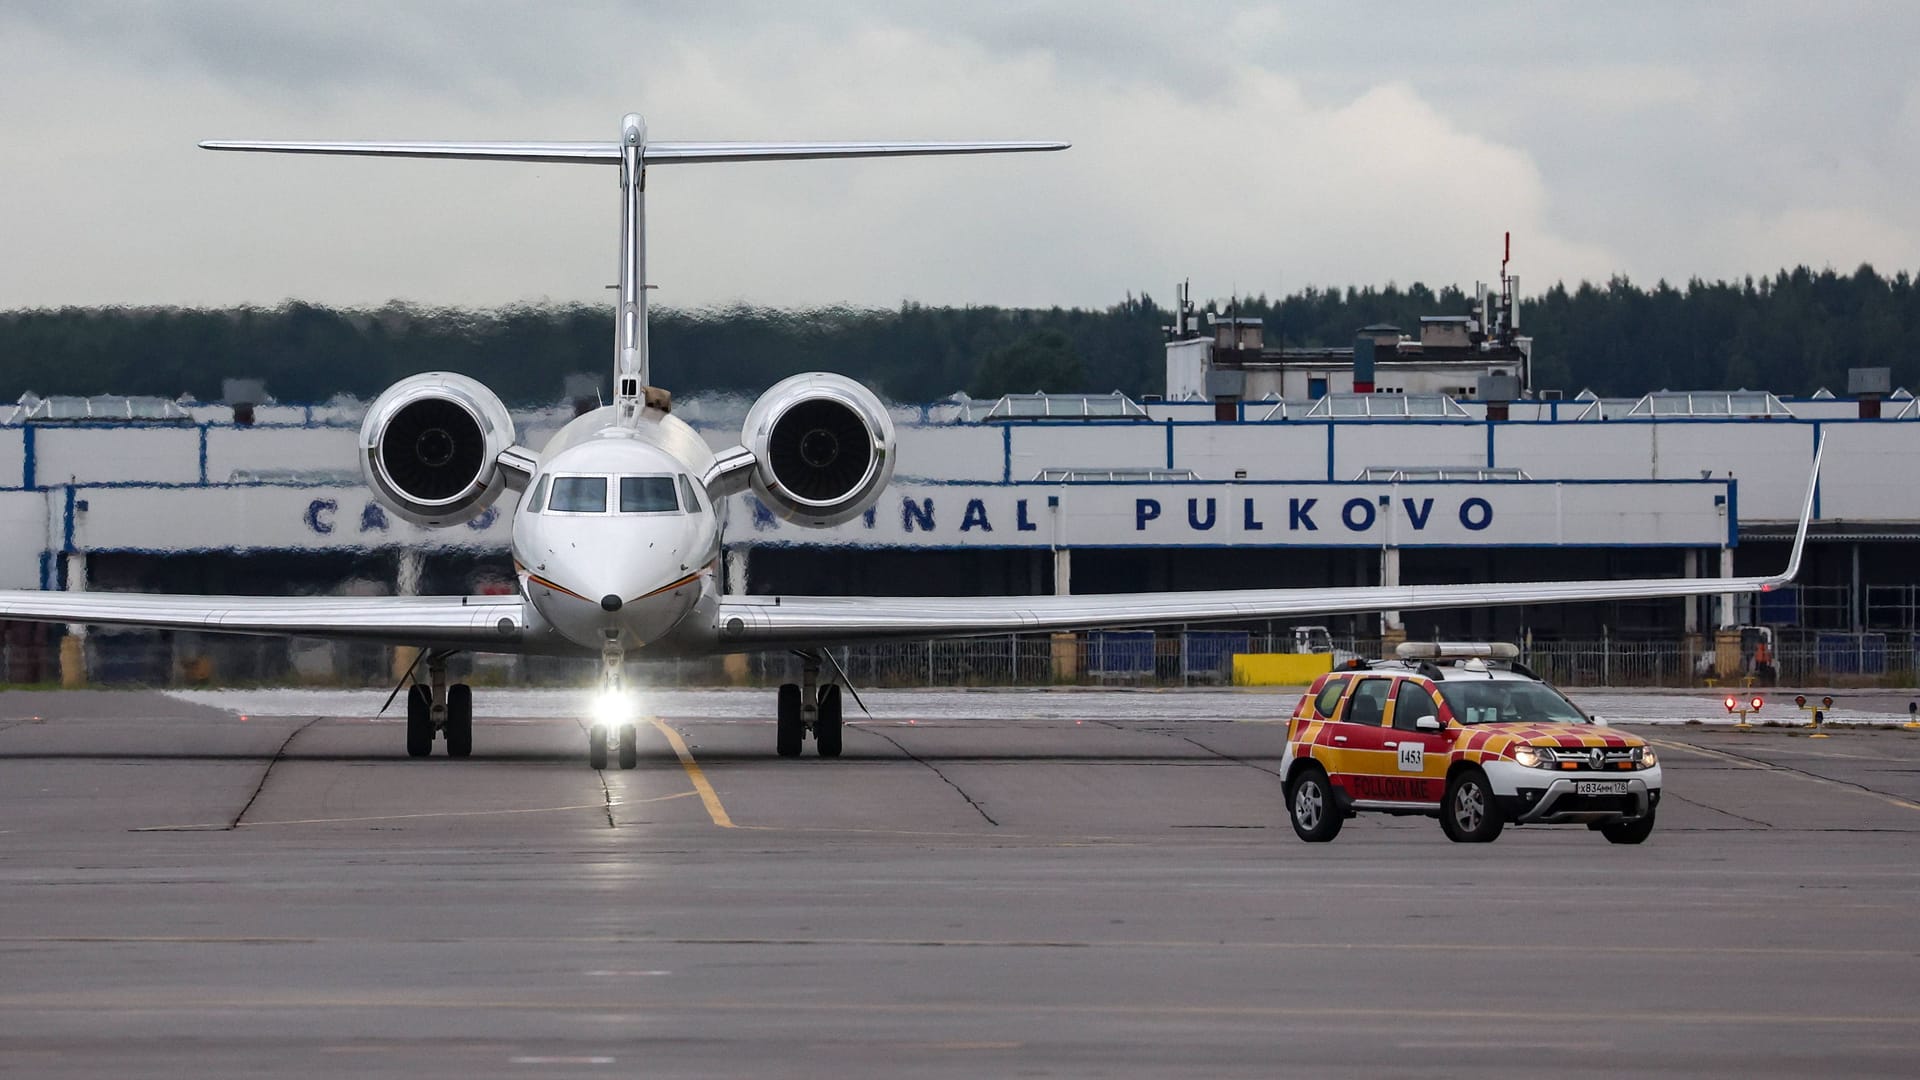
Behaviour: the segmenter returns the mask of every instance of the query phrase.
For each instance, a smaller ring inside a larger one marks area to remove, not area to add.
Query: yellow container
[[[1319,676],[1332,671],[1333,657],[1329,654],[1235,654],[1232,658],[1232,681],[1235,686],[1289,686],[1309,684]]]

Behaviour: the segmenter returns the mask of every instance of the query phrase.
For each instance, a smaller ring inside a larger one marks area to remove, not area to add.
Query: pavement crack
[[[1912,806],[1906,796],[1875,788],[1855,781],[1836,778],[1806,769],[1740,753],[1720,747],[1713,747],[1712,751],[1737,760],[1748,762],[1761,768],[1783,771],[1818,782],[1855,790],[1904,805]],[[1690,743],[1681,745],[1694,746]]]
[[[1706,810],[1770,829],[1775,827],[1770,823],[1720,808],[1695,799],[1691,799],[1668,790],[1663,795],[1663,799],[1669,799],[1695,806]]]
[[[248,812],[263,790],[273,770],[296,737],[322,718],[312,717],[291,731],[275,751],[262,772],[255,788],[245,803],[226,828],[229,831],[239,828]]]
[[[615,805],[610,786],[606,780],[605,770],[593,770],[596,778],[600,785],[608,827],[612,829],[618,829],[614,809]],[[591,737],[591,733],[584,721],[576,718],[575,722],[581,729],[583,733]]]
[[[999,828],[999,824],[981,805],[953,780],[932,763],[916,754],[900,742],[884,732],[867,727],[856,728],[888,741],[909,758],[932,772],[951,788],[989,824]]]
[[[1190,736],[1163,729],[1130,727],[1099,718],[1091,718],[1092,722],[1105,726],[1117,731],[1138,730],[1145,730],[1186,743],[1226,761],[1256,770],[1284,781],[1284,776],[1280,771],[1214,748]]]

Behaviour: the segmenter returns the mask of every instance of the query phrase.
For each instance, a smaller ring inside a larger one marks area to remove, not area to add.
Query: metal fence
[[[1160,687],[1205,687],[1230,685],[1233,654],[1291,651],[1292,635],[1238,631],[1132,631],[1061,635],[1023,635],[874,644],[833,649],[833,656],[855,687],[976,687],[1066,685]],[[1920,631],[1778,631],[1771,670],[1716,672],[1713,640],[1524,641],[1521,660],[1554,684],[1570,686],[1695,686],[1740,683],[1751,673],[1761,684],[1914,686],[1920,678]],[[157,633],[95,633],[84,639],[87,682],[121,686],[381,686],[395,680],[393,651],[381,646],[321,641]],[[631,661],[629,675],[641,684],[666,687],[769,686],[799,679],[802,659],[792,653]],[[597,660],[461,654],[450,663],[454,677],[480,685],[523,686],[588,685],[597,677]],[[0,645],[0,685],[57,684],[60,678],[60,648],[58,642]],[[1382,655],[1379,639],[1335,638],[1333,661]]]

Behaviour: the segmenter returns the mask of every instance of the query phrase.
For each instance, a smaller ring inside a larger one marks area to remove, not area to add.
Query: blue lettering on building
[[[337,510],[337,501],[330,499],[315,499],[309,505],[304,516],[305,523],[312,532],[322,535],[330,534],[335,530],[331,517]]]
[[[1305,500],[1289,499],[1289,531],[1317,531],[1318,527],[1311,518],[1310,514],[1318,499],[1310,498]]]
[[[1145,498],[1136,499],[1136,531],[1143,531],[1147,522],[1159,518],[1161,511],[1161,506],[1157,500]]]
[[[1203,531],[1212,529],[1215,521],[1216,503],[1214,498],[1210,497],[1205,500],[1206,506],[1205,520],[1201,520],[1198,514],[1198,499],[1192,498],[1188,499],[1188,517],[1190,526],[1194,529]]]
[[[1376,511],[1372,500],[1364,497],[1355,497],[1347,501],[1343,506],[1341,515],[1344,524],[1351,531],[1362,532],[1372,528],[1376,519]]]
[[[778,529],[778,522],[775,516],[767,506],[757,497],[748,497],[752,510],[752,525],[758,531]]]
[[[371,531],[386,531],[389,527],[386,515],[383,508],[377,503],[369,502],[364,506],[360,522],[360,532],[365,533]]]
[[[877,508],[871,506],[863,515],[864,527],[871,530],[875,527],[877,518]]]
[[[1254,500],[1248,497],[1244,500],[1243,517],[1243,529],[1247,531],[1261,531],[1264,527],[1263,523],[1254,516]]]
[[[1016,523],[1017,531],[1037,531],[1037,525],[1029,520],[1028,516],[1026,499],[1018,499],[1016,505]]]
[[[498,520],[499,514],[496,507],[489,506],[478,516],[466,524],[470,529],[476,531],[481,531],[490,527]]]
[[[1482,531],[1490,526],[1494,516],[1493,509],[1486,499],[1472,496],[1462,503],[1459,513],[1459,520],[1463,527],[1473,531]]]
[[[1409,520],[1416,531],[1424,530],[1432,512],[1434,500],[1430,498],[1424,500],[1417,506],[1412,498],[1403,498],[1402,502]]]
[[[934,527],[934,501],[929,497],[917,504],[911,497],[903,497],[902,506],[902,526],[904,531],[910,533],[914,531],[917,522],[921,531],[932,531]]]
[[[992,527],[989,521],[983,500],[977,498],[969,500],[959,530],[965,532],[977,527],[985,532],[992,532]]]

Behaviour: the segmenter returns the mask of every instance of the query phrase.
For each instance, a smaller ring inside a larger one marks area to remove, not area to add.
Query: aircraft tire
[[[821,688],[815,730],[816,749],[820,757],[839,757],[842,751],[842,689],[838,684],[829,683]]]
[[[776,750],[780,757],[796,757],[801,753],[804,739],[804,720],[802,714],[801,690],[798,684],[786,683],[779,686],[776,737]]]
[[[607,730],[604,725],[596,723],[589,728],[589,767],[595,770],[604,770],[608,762],[608,745]]]
[[[623,770],[629,770],[637,767],[637,728],[634,723],[621,724],[618,745],[618,767]]]
[[[408,755],[412,757],[425,757],[431,754],[434,736],[431,714],[431,693],[428,687],[417,684],[409,688],[407,695],[407,720],[406,743]]]
[[[448,756],[462,758],[470,756],[472,749],[472,716],[473,712],[471,687],[467,684],[458,683],[448,687],[447,714],[444,731]]]

